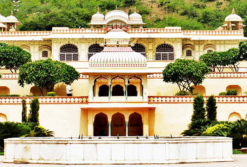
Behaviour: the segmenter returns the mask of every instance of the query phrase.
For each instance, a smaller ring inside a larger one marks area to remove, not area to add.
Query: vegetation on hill
[[[23,24],[20,30],[51,30],[52,27],[57,26],[65,26],[73,28],[80,27],[87,27],[87,23],[89,23],[93,14],[97,12],[97,7],[99,6],[104,14],[108,11],[115,9],[117,4],[118,9],[123,10],[132,14],[136,7],[138,13],[142,14],[147,27],[165,27],[167,18],[168,20],[168,26],[182,26],[182,29],[215,29],[222,25],[225,17],[231,13],[232,8],[235,8],[237,14],[238,14],[243,18],[247,20],[247,0],[170,0],[170,3],[164,3],[169,0],[22,0],[19,7],[20,12],[15,12],[15,14]],[[10,11],[14,9],[12,0],[0,0],[0,10],[2,14],[6,16],[10,15]],[[168,8],[168,17],[166,16],[167,10]]]

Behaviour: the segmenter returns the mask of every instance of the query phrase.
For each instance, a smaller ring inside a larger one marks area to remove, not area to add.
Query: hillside
[[[232,8],[235,8],[237,14],[238,14],[242,17],[247,19],[247,0],[170,0],[168,7],[168,17],[166,15],[166,0],[21,0],[19,8],[20,12],[15,12],[15,14],[23,24],[20,30],[51,30],[52,27],[57,26],[65,26],[73,28],[80,27],[87,27],[87,23],[89,23],[93,14],[96,13],[98,5],[101,9],[101,12],[105,14],[108,11],[113,10],[117,7],[122,10],[132,13],[136,7],[138,12],[143,15],[144,21],[146,23],[146,27],[165,27],[167,18],[168,18],[168,26],[180,26],[184,29],[202,29],[215,29],[223,24],[225,17],[231,13]],[[0,10],[2,15],[6,16],[10,15],[10,12],[14,7],[12,0],[0,0]]]

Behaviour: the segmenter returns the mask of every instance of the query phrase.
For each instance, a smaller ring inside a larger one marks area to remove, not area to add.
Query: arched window
[[[119,85],[115,85],[113,88],[112,92],[112,96],[124,96],[124,92],[123,87]]]
[[[128,85],[127,89],[128,91],[128,96],[137,96],[137,91],[136,86],[132,85]]]
[[[104,96],[108,96],[109,94],[109,87],[107,85],[103,85],[99,87],[99,91],[98,96],[100,97]]]
[[[167,44],[163,44],[159,45],[156,49],[156,56],[155,54],[156,60],[174,60],[174,50],[172,46]]]
[[[69,44],[67,44],[65,45],[60,48],[60,61],[78,61],[78,49],[75,45]]]
[[[144,50],[146,50],[144,46],[141,44],[135,44],[132,48],[134,51],[140,53],[146,57],[146,51]]]
[[[94,44],[90,46],[88,50],[88,60],[95,54],[103,51],[104,47],[102,47],[98,44]]]
[[[192,55],[192,50],[186,50],[186,57],[191,57]]]
[[[47,58],[48,56],[48,51],[42,51],[42,58]]]

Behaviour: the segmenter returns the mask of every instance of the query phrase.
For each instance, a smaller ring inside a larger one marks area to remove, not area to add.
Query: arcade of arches
[[[96,97],[100,97],[123,96],[143,96],[143,85],[142,80],[138,77],[131,77],[127,79],[121,78],[123,77],[116,77],[112,78],[110,82],[106,77],[100,77],[95,79],[93,87],[94,96]],[[110,86],[111,89],[109,89],[109,84]]]
[[[123,114],[118,112],[112,115],[110,122],[108,122],[108,117],[106,114],[102,113],[97,114],[94,118],[93,131],[94,136],[143,136],[143,125],[142,116],[138,113],[135,112],[129,115],[128,119],[126,120],[124,115]]]

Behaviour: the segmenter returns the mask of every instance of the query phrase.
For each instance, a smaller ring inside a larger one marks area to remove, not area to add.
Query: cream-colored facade
[[[73,97],[66,97],[65,84],[61,83],[56,85],[54,90],[59,97],[40,97],[40,125],[54,131],[56,136],[77,136],[82,134],[86,136],[116,136],[166,135],[180,135],[182,131],[186,129],[191,118],[193,97],[187,97],[173,96],[179,91],[177,85],[163,82],[162,71],[167,64],[173,62],[177,59],[190,59],[199,60],[200,55],[214,51],[226,51],[232,48],[238,48],[239,42],[247,40],[243,34],[243,19],[234,13],[227,17],[224,24],[216,30],[183,30],[179,27],[151,28],[142,28],[144,24],[141,15],[136,12],[130,15],[120,10],[115,10],[104,15],[99,12],[92,16],[91,28],[84,28],[72,29],[64,27],[55,27],[50,31],[18,31],[18,25],[22,24],[12,15],[6,18],[0,14],[0,41],[21,47],[32,54],[32,61],[50,58],[54,60],[62,61],[74,67],[80,74],[80,78],[72,84]],[[218,120],[228,120],[247,119],[247,96],[243,96],[247,88],[247,64],[244,60],[239,66],[239,72],[233,72],[227,67],[223,73],[212,73],[207,76],[202,85],[195,87],[195,91],[206,96],[216,94],[218,109]],[[39,89],[32,85],[27,85],[23,88],[19,86],[17,82],[18,74],[13,74],[5,69],[0,69],[2,76],[0,83],[0,95],[12,94],[29,95],[40,95]],[[12,98],[6,97],[0,97],[0,121],[21,121],[21,97]],[[237,88],[239,95],[234,97],[217,96],[220,92]],[[29,104],[31,98],[27,98]]]

